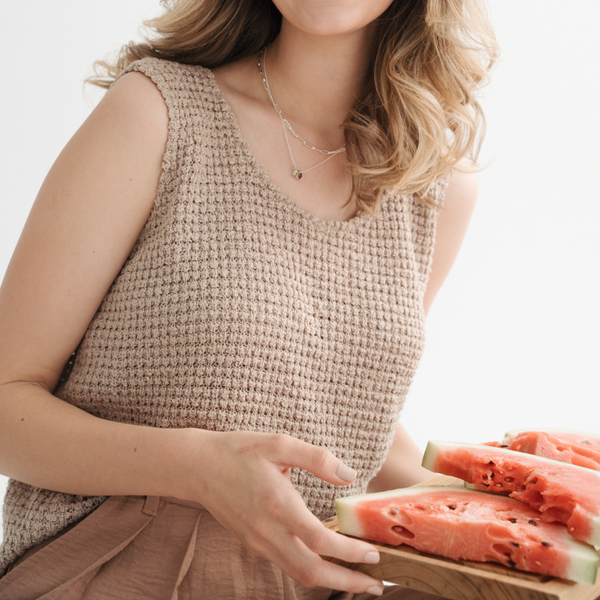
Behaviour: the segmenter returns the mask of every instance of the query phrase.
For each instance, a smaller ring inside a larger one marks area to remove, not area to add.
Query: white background
[[[491,0],[489,12],[505,54],[484,97],[489,125],[482,161],[491,165],[479,175],[480,191],[478,205],[456,265],[435,302],[429,318],[427,350],[403,414],[403,422],[422,450],[428,438],[473,442],[499,439],[506,429],[534,426],[562,427],[600,433],[600,316],[600,273],[597,262],[600,255],[600,197],[597,170],[600,118],[598,114],[600,39],[597,33],[600,5],[596,0],[580,0],[568,10],[558,0]],[[157,0],[35,2],[8,3],[3,9],[3,34],[0,38],[2,93],[0,97],[0,277],[4,272],[35,195],[54,159],[100,97],[96,92],[85,100],[81,84],[93,61],[135,37],[140,22],[158,11]],[[0,494],[7,480],[0,476]]]

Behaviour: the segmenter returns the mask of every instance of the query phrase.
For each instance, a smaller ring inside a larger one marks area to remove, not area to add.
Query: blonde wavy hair
[[[432,185],[465,158],[475,166],[485,132],[485,118],[478,100],[479,89],[487,83],[490,70],[498,58],[499,50],[482,0],[395,0],[378,19],[378,45],[373,60],[372,77],[359,95],[343,124],[348,168],[352,178],[352,193],[361,208],[375,215],[384,189],[403,194],[415,193],[425,204],[431,203],[427,197]],[[271,0],[161,0],[163,15],[143,23],[147,31],[144,43],[130,43],[122,47],[115,61],[101,60],[94,64],[95,75],[87,82],[106,88],[131,62],[148,56],[211,68],[255,54],[275,39],[281,28],[281,15]]]

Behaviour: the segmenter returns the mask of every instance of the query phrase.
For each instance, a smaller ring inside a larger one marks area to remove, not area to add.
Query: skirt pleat
[[[238,540],[225,529],[201,505],[172,498],[131,496],[113,496],[82,521],[54,538],[31,549],[18,559],[0,581],[0,598],[14,600],[197,600],[212,598],[227,599],[294,600],[326,600],[331,594],[330,590],[301,588],[275,565],[261,558],[249,554]]]
[[[201,600],[217,598],[223,600],[365,600],[369,595],[356,596],[323,588],[303,589],[271,562],[248,553],[240,542],[198,504],[165,497],[113,496],[82,521],[67,528],[57,536],[30,549],[15,562],[0,582],[0,598],[8,600]],[[388,587],[385,598],[404,598],[399,588],[394,595]]]

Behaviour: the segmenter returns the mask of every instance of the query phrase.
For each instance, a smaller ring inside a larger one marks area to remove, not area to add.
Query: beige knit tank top
[[[154,208],[123,268],[109,290],[54,393],[64,400],[103,419],[155,427],[198,427],[216,431],[245,430],[286,433],[327,449],[359,472],[356,481],[348,487],[335,487],[295,468],[291,478],[311,511],[321,519],[332,515],[334,498],[363,492],[381,466],[392,441],[399,414],[423,349],[424,321],[422,302],[430,265],[437,213],[409,196],[384,194],[379,220],[362,211],[349,221],[322,221],[295,204],[270,180],[244,142],[232,111],[208,69],[154,59],[144,59],[128,66],[151,77],[165,98],[170,118],[167,146]],[[4,505],[4,541],[0,557],[0,574],[19,554],[95,510],[106,498],[77,496],[36,488],[11,479]],[[440,203],[446,183],[440,180],[432,190],[433,199]]]

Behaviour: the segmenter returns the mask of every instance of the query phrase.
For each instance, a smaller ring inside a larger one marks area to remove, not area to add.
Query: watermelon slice
[[[513,439],[526,433],[535,432],[547,433],[565,442],[591,447],[594,447],[600,450],[600,437],[596,434],[586,433],[569,430],[553,429],[520,429],[510,431],[505,434],[505,439],[510,441],[504,441],[505,444],[510,443]]]
[[[573,538],[562,524],[540,522],[540,513],[529,506],[505,496],[454,487],[419,487],[341,498],[335,501],[340,532],[357,537],[391,545],[407,544],[421,551],[458,560],[492,561],[511,567],[585,583],[594,583],[600,557],[592,547]]]
[[[540,456],[600,471],[600,438],[594,435],[569,431],[553,430],[515,430],[507,433],[501,447],[507,447],[512,450]]]
[[[600,472],[589,469],[503,448],[461,443],[429,441],[424,455],[423,466],[432,471],[457,477],[473,484],[479,484],[489,491],[507,494],[516,499],[531,505],[542,513],[542,520],[549,522],[557,521],[566,525],[574,537],[594,545],[600,545]]]

